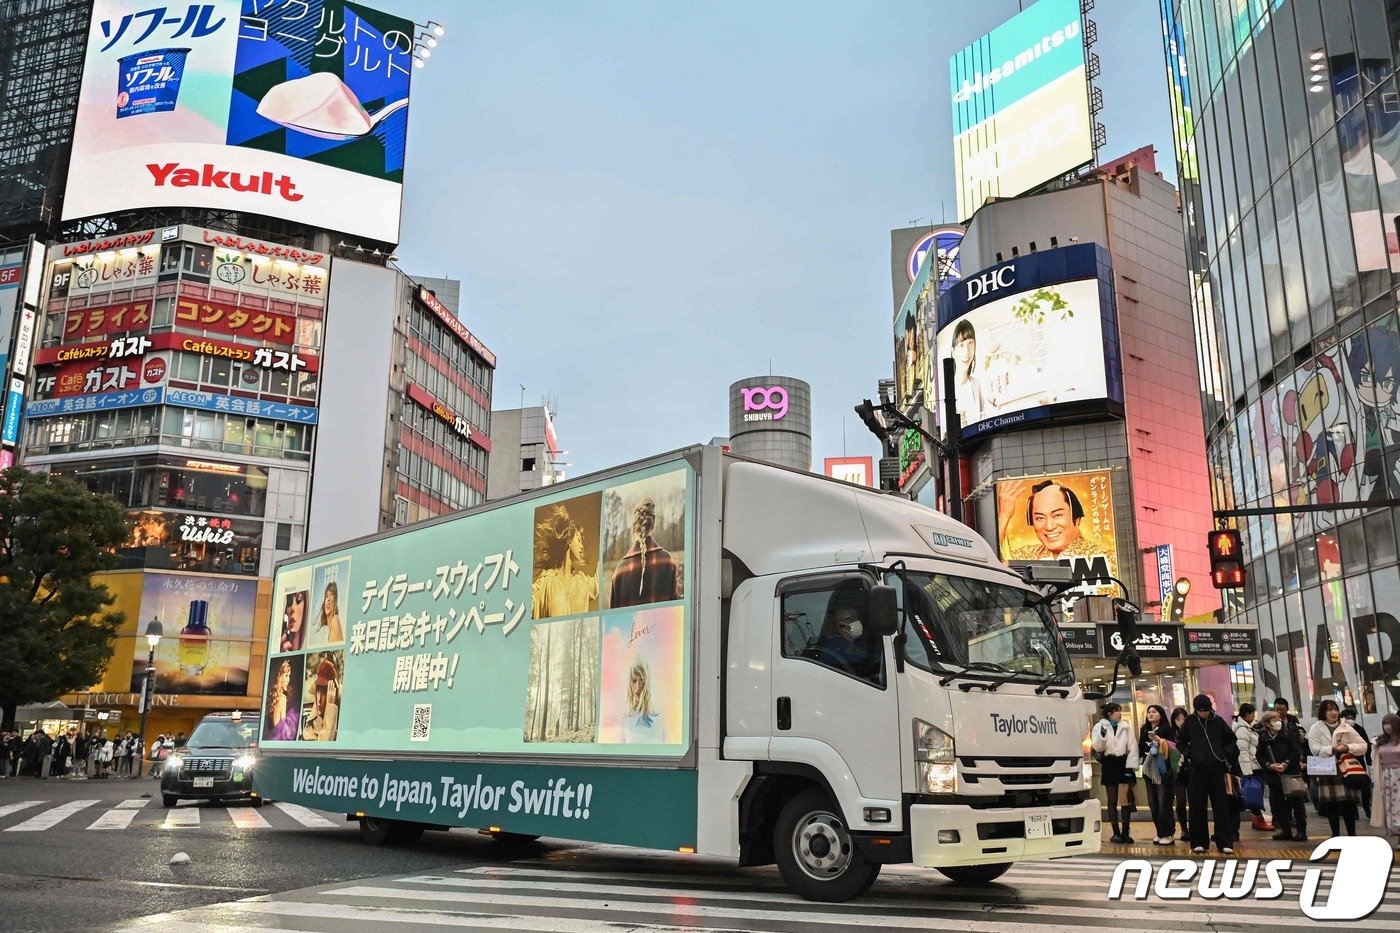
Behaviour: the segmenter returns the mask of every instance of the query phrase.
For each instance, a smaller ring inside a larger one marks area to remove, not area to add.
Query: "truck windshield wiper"
[[[1054,671],[1042,678],[1035,691],[1036,695],[1041,695],[1051,688],[1057,682],[1073,675],[1069,672],[1059,671]],[[1059,689],[1063,696],[1068,696],[1068,688],[1062,685]]]
[[[973,675],[973,671],[988,671],[998,674],[1013,674],[1020,673],[995,662],[979,661],[972,661],[964,664],[958,670],[948,674],[939,680],[939,685],[947,687],[955,678]]]

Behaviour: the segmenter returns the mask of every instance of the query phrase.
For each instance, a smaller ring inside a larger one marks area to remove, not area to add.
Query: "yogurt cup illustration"
[[[119,85],[117,97],[117,118],[173,111],[176,105],[187,56],[191,49],[185,48],[152,49],[119,58]]]

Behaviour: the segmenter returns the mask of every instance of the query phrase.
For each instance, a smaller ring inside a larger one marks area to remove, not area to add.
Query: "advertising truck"
[[[1098,852],[1101,809],[1089,794],[1080,741],[1088,710],[1047,604],[970,529],[916,503],[847,483],[740,458],[707,446],[685,449],[285,561],[276,570],[256,793],[347,815],[370,843],[414,842],[424,830],[469,827],[500,838],[545,836],[730,857],[742,865],[776,864],[789,887],[808,899],[842,901],[866,891],[884,863],[914,863],[966,883],[990,882],[1015,862]]]

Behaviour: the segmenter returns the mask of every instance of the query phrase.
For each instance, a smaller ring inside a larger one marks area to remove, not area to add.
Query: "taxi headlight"
[[[243,755],[233,760],[233,769],[237,771],[247,771],[252,769],[257,760],[257,756],[247,755]]]
[[[168,769],[178,770],[181,766],[183,762],[183,756],[179,755],[171,755],[166,758],[163,768]]]

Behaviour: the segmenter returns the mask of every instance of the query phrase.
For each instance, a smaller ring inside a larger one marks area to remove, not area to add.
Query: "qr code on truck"
[[[432,709],[431,704],[416,704],[413,709],[413,715],[410,741],[429,741]]]

